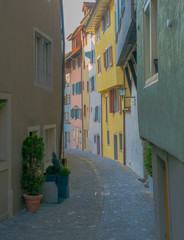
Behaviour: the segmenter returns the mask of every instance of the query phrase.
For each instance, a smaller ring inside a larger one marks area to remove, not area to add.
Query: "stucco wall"
[[[126,152],[126,165],[132,169],[134,171],[140,176],[143,178],[144,176],[144,172],[143,153],[143,148],[141,144],[140,139],[138,125],[138,120],[137,101],[137,93],[133,80],[132,81],[132,90],[131,95],[136,97],[135,98],[131,100],[131,111],[125,112],[125,138],[126,146],[125,144]]]
[[[140,135],[151,142],[170,153],[180,160],[184,162],[184,131],[183,124],[184,114],[183,110],[184,94],[183,96],[184,83],[183,79],[184,73],[183,63],[184,55],[184,25],[182,24],[184,21],[184,5],[182,0],[173,1],[169,0],[158,1],[158,22],[157,26],[158,44],[158,81],[144,89],[144,72],[143,65],[144,67],[143,48],[143,6],[144,0],[137,1],[137,43],[138,75],[138,95],[139,123]],[[171,19],[173,23],[172,27],[167,27],[167,19]]]
[[[10,200],[14,214],[22,208],[22,193],[20,181],[22,166],[22,157],[21,150],[23,141],[28,134],[28,126],[40,126],[40,136],[43,136],[43,127],[46,125],[56,124],[56,150],[58,154],[60,129],[61,109],[61,47],[60,12],[60,4],[59,0],[54,1],[28,0],[10,0],[8,1],[4,0],[0,2],[0,27],[2,36],[1,41],[0,70],[0,78],[1,92],[8,93],[11,95],[11,142],[12,146],[11,150],[11,174],[12,178],[11,183]],[[53,42],[53,88],[49,90],[34,85],[34,40],[35,28],[50,37]]]

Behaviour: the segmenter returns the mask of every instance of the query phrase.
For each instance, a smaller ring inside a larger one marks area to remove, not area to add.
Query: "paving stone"
[[[138,181],[139,176],[118,162],[110,159],[84,152],[71,150],[64,153],[68,160],[68,166],[71,170],[70,181],[70,197],[60,204],[41,204],[38,212],[34,213],[29,213],[23,210],[12,218],[0,224],[0,240],[33,240],[37,239],[62,240],[148,240],[155,240],[153,214],[153,197],[140,181]]]

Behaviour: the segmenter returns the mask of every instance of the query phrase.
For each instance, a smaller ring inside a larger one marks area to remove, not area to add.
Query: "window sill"
[[[157,82],[158,80],[158,73],[152,76],[152,77],[147,80],[146,80],[145,84],[145,88]]]

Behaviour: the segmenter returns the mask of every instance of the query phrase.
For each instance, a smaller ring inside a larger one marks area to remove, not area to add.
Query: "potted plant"
[[[43,139],[36,136],[29,136],[24,140],[22,149],[23,161],[22,183],[22,187],[24,191],[23,198],[24,196],[27,211],[37,211],[38,208],[41,200],[43,196],[41,193],[41,187],[45,180],[45,177],[43,173],[43,169],[44,165],[43,162],[44,150],[44,146]]]
[[[58,203],[62,203],[61,202],[63,198],[68,198],[69,196],[69,176],[71,172],[70,171],[67,167],[62,167],[60,162],[58,158],[57,157],[55,152],[53,152],[52,155],[52,165],[48,166],[46,170],[46,181],[49,182],[55,182],[57,186],[58,190]]]
[[[152,149],[151,145],[149,145],[145,147],[144,150],[144,165],[146,170],[148,174],[149,186],[149,190],[150,188],[151,193],[153,193],[153,187],[152,172]]]

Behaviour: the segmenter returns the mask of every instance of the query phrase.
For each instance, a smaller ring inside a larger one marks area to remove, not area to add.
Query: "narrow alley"
[[[0,240],[30,240],[37,239],[41,240],[45,239],[54,240],[60,239],[65,240],[155,240],[154,232],[153,201],[152,196],[142,183],[138,181],[138,176],[129,169],[125,167],[117,161],[89,153],[72,150],[65,153],[68,160],[68,166],[71,170],[70,181],[70,197],[60,204],[41,204],[38,212],[34,213],[29,213],[23,210],[19,213],[10,219],[0,224]]]

